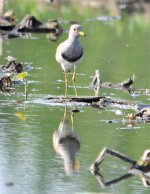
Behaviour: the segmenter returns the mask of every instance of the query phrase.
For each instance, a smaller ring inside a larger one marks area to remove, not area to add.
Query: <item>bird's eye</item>
[[[76,27],[75,29],[74,27],[74,31],[77,31]]]

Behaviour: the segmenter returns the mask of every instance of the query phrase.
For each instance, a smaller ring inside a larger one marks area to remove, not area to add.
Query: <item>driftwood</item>
[[[59,30],[59,33],[62,33],[62,28],[57,20],[53,20],[46,23],[45,24],[40,21],[35,17],[34,16],[26,15],[23,19],[19,24],[20,25],[16,26],[15,31],[19,32],[28,33],[26,32],[41,33],[58,33]]]
[[[57,20],[49,20],[48,22],[44,23],[43,23],[36,18],[36,17],[28,15],[26,15],[21,22],[17,25],[16,26],[8,24],[9,25],[4,25],[0,26],[0,29],[4,31],[10,31],[8,32],[3,32],[2,31],[1,36],[9,38],[26,37],[27,34],[30,33],[45,33],[47,34],[47,38],[51,40],[51,41],[55,41],[60,37],[63,32],[63,30],[60,24]]]
[[[133,109],[138,111],[142,111],[144,110],[142,109],[149,108],[150,106],[150,105],[142,104],[138,104],[137,102],[133,102],[122,99],[118,99],[107,97],[101,96],[99,95],[101,86],[102,87],[111,88],[127,91],[130,93],[134,91],[135,90],[132,86],[134,78],[131,79],[131,78],[125,80],[121,82],[116,84],[107,82],[103,83],[100,76],[99,70],[96,70],[95,72],[95,76],[94,76],[92,81],[89,87],[95,91],[95,95],[97,96],[91,96],[87,97],[87,96],[80,97],[76,97],[68,96],[67,98],[63,96],[53,96],[45,99],[46,101],[47,99],[49,103],[73,103],[71,104],[78,103],[84,103],[85,105],[94,107],[99,108],[104,108],[108,106],[115,106],[119,108]],[[149,111],[144,111],[145,112],[149,113]]]
[[[102,81],[101,76],[99,70],[96,70],[95,72],[95,76],[94,74],[93,79],[89,86],[90,89],[94,90],[96,96],[100,93],[100,89],[103,88],[108,88],[115,89],[127,92],[131,95],[136,96],[144,95],[149,96],[150,94],[150,89],[143,89],[143,88],[141,89],[135,88],[132,86],[134,82],[134,74],[132,78],[129,78],[119,83],[105,82]]]
[[[150,156],[150,150],[145,150],[142,157],[137,161],[130,158],[114,150],[109,149],[104,147],[100,152],[98,156],[91,166],[90,168],[91,172],[96,178],[101,186],[102,188],[107,187],[117,183],[133,176],[139,176],[142,180],[144,186],[149,186],[150,180],[150,176],[146,173],[150,172],[150,162],[149,164]],[[99,171],[100,171],[100,166],[101,164],[104,160],[107,155],[109,155],[116,158],[121,160],[127,163],[131,164],[131,166],[129,170],[127,170],[127,173],[122,175],[122,176],[116,178],[112,177],[113,179],[109,181],[106,181],[105,179]]]
[[[120,90],[127,91],[130,93],[134,91],[134,88],[131,86],[133,83],[134,78],[130,79],[132,78],[129,78],[121,82],[116,84],[114,83],[108,82],[104,82],[104,84],[101,78],[99,70],[97,70],[96,69],[95,74],[91,83],[90,84],[89,88],[93,89],[95,92],[96,97],[100,92],[100,88],[102,87],[107,88],[111,88]]]
[[[112,88],[117,89],[128,91],[130,93],[134,91],[134,89],[131,85],[133,84],[133,79],[129,78],[130,79],[127,79],[121,82],[122,83],[118,83],[116,84],[107,82],[102,84],[102,87],[108,88]]]
[[[2,30],[1,35],[2,37],[13,38],[21,37],[25,37],[25,33],[44,33],[48,34],[47,38],[52,41],[56,41],[61,35],[63,33],[63,29],[60,24],[57,20],[49,20],[45,23],[44,23],[40,21],[35,17],[31,15],[26,15],[18,25],[16,25],[16,20],[14,11],[12,10],[7,11],[4,15],[4,1],[2,0],[0,0],[0,30]]]
[[[92,81],[89,87],[95,91],[95,96],[91,96],[87,97],[87,96],[76,97],[68,96],[67,98],[63,96],[53,96],[45,99],[46,103],[60,105],[65,105],[69,104],[71,106],[90,106],[95,108],[104,109],[107,107],[116,107],[120,109],[131,109],[135,111],[134,113],[131,113],[126,116],[126,119],[118,120],[110,120],[106,122],[110,123],[121,123],[125,124],[126,122],[129,127],[136,125],[134,124],[147,123],[145,122],[150,123],[150,105],[129,101],[122,99],[113,98],[102,96],[99,95],[101,87],[112,88],[124,91],[128,91],[130,94],[136,90],[132,87],[132,86],[134,78],[132,79],[130,78],[116,84],[110,83],[107,82],[103,83],[102,82],[99,71],[97,69],[96,71]]]
[[[0,80],[0,90],[5,93],[9,93],[10,91],[11,85],[12,87],[12,82],[9,76],[6,76],[1,79]]]
[[[1,13],[0,18],[0,30],[7,31],[11,31],[15,26],[15,14],[13,10],[11,10],[7,11],[3,16],[3,13]],[[3,2],[1,1],[0,1],[1,3]],[[1,4],[0,7],[1,9]]]
[[[21,73],[23,70],[23,65],[22,64],[15,61],[15,60],[11,60],[6,63],[8,64],[2,65],[0,67],[0,71],[7,73],[9,72],[10,73]]]
[[[90,106],[95,108],[99,108],[102,109],[108,106],[113,106],[121,108],[126,108],[135,109],[137,108],[137,104],[129,101],[117,99],[114,99],[106,97],[100,96],[82,97],[74,97],[68,96],[67,98],[63,96],[54,96],[47,98],[44,100],[50,104],[58,104],[58,103],[63,105],[70,104],[73,106],[75,105],[77,106],[82,104],[84,106]]]
[[[150,107],[150,105],[144,104],[140,104],[136,102],[134,102],[128,101],[124,99],[118,99],[107,97],[101,96],[99,95],[101,87],[112,88],[124,91],[128,91],[130,93],[136,90],[131,86],[133,83],[133,79],[130,78],[123,81],[119,83],[115,84],[106,82],[104,83],[102,83],[102,81],[100,77],[100,74],[98,70],[95,71],[95,76],[94,76],[92,81],[89,87],[95,91],[95,96],[91,96],[87,97],[87,96],[80,97],[76,97],[68,96],[67,98],[62,96],[53,96],[46,99],[44,99],[49,101],[49,103],[73,103],[71,104],[78,103],[83,103],[86,105],[91,106],[97,108],[104,108],[108,106],[114,106],[119,108],[132,109],[136,110],[137,111],[143,111],[143,109],[148,108]],[[149,111],[146,112],[149,113]]]
[[[15,27],[15,25],[7,24],[9,25],[0,25],[0,30],[6,31],[10,31],[14,29]]]

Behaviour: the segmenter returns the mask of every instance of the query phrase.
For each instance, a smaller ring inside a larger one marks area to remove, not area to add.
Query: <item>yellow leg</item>
[[[65,106],[64,115],[64,121],[66,119],[67,113],[67,106]]]
[[[65,91],[65,97],[67,97],[68,85],[68,81],[67,74],[68,73],[64,72],[65,78],[65,82],[66,86]]]
[[[64,127],[65,121],[66,123],[67,113],[67,106],[65,106],[64,114],[62,122]]]
[[[74,112],[71,113],[71,119],[72,129],[73,131],[74,125]]]
[[[74,69],[72,79],[74,87],[76,98],[78,96],[76,86],[76,82],[75,84],[76,79],[76,75],[75,66]]]

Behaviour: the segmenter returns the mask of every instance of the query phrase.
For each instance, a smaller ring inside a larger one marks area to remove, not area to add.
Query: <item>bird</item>
[[[56,56],[55,54],[56,61],[60,64],[63,71],[64,72],[66,89],[65,90],[65,97],[67,97],[68,83],[68,78],[67,73],[69,73],[73,67],[73,73],[72,80],[74,87],[76,97],[78,96],[76,86],[76,82],[75,84],[76,78],[76,69],[77,65],[81,63],[83,58],[84,51],[82,45],[80,44],[79,37],[82,36],[86,36],[86,35],[82,30],[82,26],[78,24],[72,24],[70,28],[68,38],[63,42],[59,44],[56,50]]]

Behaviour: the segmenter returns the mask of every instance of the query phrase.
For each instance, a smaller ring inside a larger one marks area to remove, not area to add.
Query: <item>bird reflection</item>
[[[3,47],[6,40],[6,38],[0,35],[0,56],[4,55],[3,54]]]
[[[102,188],[110,186],[113,184],[119,183],[121,181],[129,178],[134,176],[138,176],[141,178],[142,182],[145,187],[150,187],[150,150],[145,150],[140,160],[136,161],[129,158],[113,150],[112,150],[105,148],[104,147],[98,156],[98,157],[95,161],[91,166],[91,173],[95,176],[99,183]],[[127,173],[122,175],[122,176],[115,178],[109,181],[106,181],[105,179],[99,171],[100,165],[103,161],[105,157],[108,154],[121,160],[131,164],[131,166]]]
[[[79,161],[80,160],[76,159],[76,155],[80,148],[80,141],[78,136],[75,132],[74,125],[74,111],[71,112],[71,119],[70,117],[71,123],[70,123],[68,118],[67,117],[67,107],[65,107],[64,115],[59,125],[58,130],[54,131],[53,136],[53,146],[56,152],[62,157],[64,161],[64,165],[65,171],[67,175],[71,175],[79,171]]]

